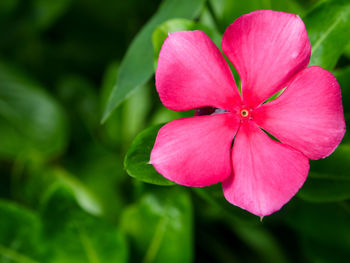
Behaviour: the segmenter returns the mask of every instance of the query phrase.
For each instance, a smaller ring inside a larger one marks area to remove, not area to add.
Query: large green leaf
[[[42,248],[40,240],[41,228],[41,223],[39,217],[32,212],[24,208],[4,200],[0,200],[0,262],[13,263],[36,263],[41,262],[42,253],[43,246]]]
[[[336,64],[339,58],[344,51],[347,45],[350,41],[349,37],[350,33],[350,2],[347,0],[334,0],[330,1],[323,1],[318,5],[309,13],[303,18],[306,26],[312,49],[310,65],[317,65],[329,70],[331,70]]]
[[[205,0],[194,0],[190,1],[186,0],[165,0],[162,4],[157,12],[147,24],[141,30],[131,44],[120,66],[118,74],[117,83],[111,94],[103,115],[102,121],[106,120],[114,109],[138,87],[146,83],[154,72],[153,61],[153,50],[151,38],[153,31],[158,25],[167,20],[173,18],[184,18],[191,19],[197,16]]]
[[[153,189],[152,193],[147,194],[136,204],[129,207],[124,213],[121,224],[123,229],[129,236],[133,246],[132,247],[136,253],[133,253],[133,262],[156,263],[187,263],[192,262],[193,253],[192,220],[192,210],[190,198],[187,193],[180,188],[159,188]]]
[[[44,238],[48,247],[47,262],[54,263],[86,263],[121,262],[119,263],[127,262],[127,251],[125,239],[116,226],[100,218],[95,217],[81,210],[75,200],[74,193],[66,187],[58,184],[49,189],[43,202],[42,214],[44,225]]]
[[[323,202],[327,202],[340,201],[350,199],[350,176],[349,172],[350,168],[350,145],[344,144],[339,146],[335,152],[329,157],[325,159],[315,161],[311,161],[311,172],[305,184],[299,192],[298,196],[308,201]]]
[[[150,97],[151,93],[151,87],[148,85],[143,85],[138,88],[129,98],[124,101],[117,112],[113,112],[104,124],[105,136],[109,141],[106,143],[113,144],[122,144],[123,149],[129,146],[131,141],[140,131],[144,129],[147,121],[147,117],[151,108],[153,105],[151,102],[152,98]],[[102,107],[105,107],[109,94],[114,86],[119,66],[114,63],[107,68],[104,78],[101,97]]]
[[[173,185],[174,183],[166,179],[161,175],[157,173],[153,166],[149,163],[150,159],[150,155],[158,132],[162,125],[156,125],[146,129],[137,136],[130,147],[127,153],[125,158],[124,163],[125,168],[129,175],[141,181],[153,184],[162,185]]]
[[[50,95],[38,85],[25,77],[19,72],[4,64],[0,63],[0,157],[13,158],[22,153],[33,151],[38,152],[45,157],[52,157],[63,151],[67,141],[67,134],[66,119],[62,109]]]

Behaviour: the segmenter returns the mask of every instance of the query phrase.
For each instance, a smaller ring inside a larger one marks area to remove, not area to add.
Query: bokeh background
[[[171,185],[146,164],[159,124],[194,113],[171,112],[162,106],[155,90],[153,75],[159,49],[168,32],[198,29],[205,31],[219,47],[224,29],[241,15],[259,9],[271,9],[295,13],[304,19],[313,48],[311,63],[322,66],[335,74],[342,88],[345,115],[348,122],[350,106],[350,1],[285,0],[148,0],[0,0],[0,262],[7,263],[112,263],[141,262],[145,263],[234,262],[280,263],[303,262],[348,262],[350,254],[350,144],[347,134],[334,154],[325,160],[312,162],[309,178],[299,193],[280,211],[262,220],[224,201],[219,185],[205,188],[189,188]],[[136,136],[147,127],[146,132]]]

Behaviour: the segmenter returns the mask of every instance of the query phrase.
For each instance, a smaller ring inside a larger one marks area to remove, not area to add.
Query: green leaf
[[[44,225],[44,237],[49,250],[47,262],[54,263],[59,263],[63,262],[68,263],[92,263],[115,262],[126,263],[128,257],[125,239],[116,226],[99,218],[93,216],[81,210],[76,202],[74,194],[71,190],[64,186],[58,184],[47,191],[42,210],[42,214]]]
[[[222,34],[218,29],[217,21],[216,21],[214,16],[209,9],[207,5],[202,11],[198,21],[197,24],[198,24],[200,28],[198,28],[208,34],[211,39],[221,51],[221,46]]]
[[[57,155],[62,152],[65,147],[67,140],[67,127],[66,118],[62,109],[50,95],[37,84],[28,79],[21,73],[0,62],[0,156],[6,158],[14,158],[22,153],[33,152],[38,152],[44,157],[49,158]]]
[[[350,166],[350,145],[344,144],[339,146],[331,156],[325,159],[315,161],[311,161],[311,165],[310,174],[298,195],[301,198],[309,201],[320,202],[329,202],[346,200],[350,198],[350,176],[349,172]]]
[[[153,263],[187,263],[192,262],[193,252],[192,221],[192,208],[190,199],[187,193],[180,188],[162,189],[153,189],[152,193],[147,194],[137,203],[126,209],[122,218],[121,224],[122,228],[128,235],[136,252],[133,256],[134,262]]]
[[[15,263],[38,263],[42,256],[42,249],[40,240],[41,228],[41,223],[39,217],[32,212],[13,203],[12,203],[0,199],[0,262]]]
[[[136,89],[134,93],[127,99],[123,102],[118,112],[112,113],[109,118],[104,124],[104,127],[109,140],[108,144],[115,143],[123,144],[122,147],[128,147],[131,141],[140,131],[144,129],[146,120],[152,106],[151,99],[150,85],[143,85]],[[107,97],[112,89],[116,79],[116,75],[118,71],[118,65],[113,63],[106,71],[104,78],[101,97],[102,105],[105,105]]]
[[[191,19],[197,16],[203,5],[204,0],[194,0],[190,1],[184,0],[165,0],[162,4],[157,12],[147,24],[142,29],[135,38],[131,44],[120,66],[118,74],[117,83],[111,94],[103,115],[102,122],[106,121],[114,109],[138,87],[146,83],[150,78],[154,72],[153,61],[153,50],[151,38],[153,31],[158,25],[167,20],[174,18],[184,18]]]
[[[335,0],[331,1],[323,1],[318,5],[309,13],[303,19],[306,26],[312,49],[311,56],[310,65],[317,65],[329,70],[333,69],[342,53],[343,53],[347,45],[350,41],[349,37],[350,33],[350,2],[347,0]]]
[[[150,155],[158,132],[162,125],[157,125],[148,128],[140,133],[135,139],[129,149],[126,155],[124,162],[124,166],[128,174],[133,177],[144,182],[159,185],[172,185],[176,184],[168,180],[158,173],[150,163]]]

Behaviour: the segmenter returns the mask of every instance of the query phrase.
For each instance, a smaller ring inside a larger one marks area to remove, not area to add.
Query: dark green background
[[[347,262],[350,255],[350,144],[347,133],[335,153],[325,160],[312,161],[308,180],[298,194],[279,211],[260,222],[259,218],[231,205],[224,199],[220,185],[204,188],[188,188],[174,185],[155,172],[152,166],[147,164],[156,134],[161,124],[193,113],[173,112],[162,107],[155,89],[153,76],[160,48],[169,31],[201,29],[206,32],[219,47],[224,29],[241,15],[259,9],[270,9],[296,13],[304,20],[313,49],[310,65],[319,65],[329,70],[337,77],[342,89],[345,118],[349,120],[350,100],[350,0],[316,1],[288,0],[172,0],[152,1],[130,0],[0,0],[0,263],[109,263],[140,262],[144,263],[233,262],[281,263],[304,262]]]

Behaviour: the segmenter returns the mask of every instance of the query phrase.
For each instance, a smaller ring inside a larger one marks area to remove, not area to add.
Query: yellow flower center
[[[249,116],[249,111],[246,109],[242,109],[240,114],[241,114],[242,117],[245,118]]]

